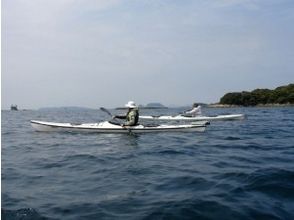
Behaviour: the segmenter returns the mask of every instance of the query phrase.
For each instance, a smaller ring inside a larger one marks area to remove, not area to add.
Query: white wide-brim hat
[[[137,107],[134,101],[129,101],[126,105],[125,103],[125,107],[132,108],[136,108]]]

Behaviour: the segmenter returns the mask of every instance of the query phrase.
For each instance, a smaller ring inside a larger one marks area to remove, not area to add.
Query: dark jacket
[[[139,116],[139,112],[137,108],[132,108],[134,109],[129,109],[129,110],[126,115],[122,116],[115,116],[115,118],[124,119],[126,119],[126,122],[122,125],[129,126],[134,126],[138,124]]]

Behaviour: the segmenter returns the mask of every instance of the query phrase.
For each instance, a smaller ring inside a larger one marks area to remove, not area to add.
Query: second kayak
[[[245,115],[243,114],[229,114],[227,115],[208,116],[203,116],[189,117],[181,115],[171,116],[139,116],[140,119],[145,120],[150,120],[175,121],[204,121],[223,120],[241,120],[245,118]]]

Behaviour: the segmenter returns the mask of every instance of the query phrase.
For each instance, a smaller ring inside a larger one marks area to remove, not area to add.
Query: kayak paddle
[[[99,107],[101,108],[99,109],[103,111],[112,117],[114,116],[108,111],[108,110],[103,107]]]
[[[102,107],[100,107],[100,110],[106,113],[112,117],[115,116],[111,114],[106,108]],[[131,129],[128,128],[121,125],[121,124],[116,118],[112,119],[119,123],[122,127],[126,129],[131,133]]]

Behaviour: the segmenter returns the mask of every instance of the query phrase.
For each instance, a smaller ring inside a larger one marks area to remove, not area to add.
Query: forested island
[[[256,89],[250,92],[246,91],[238,92],[233,92],[225,94],[220,100],[219,104],[224,105],[250,106],[263,105],[278,105],[276,104],[287,105],[285,104],[293,105],[294,103],[294,84],[289,84],[289,85],[277,87],[277,88],[272,90],[268,89]]]

